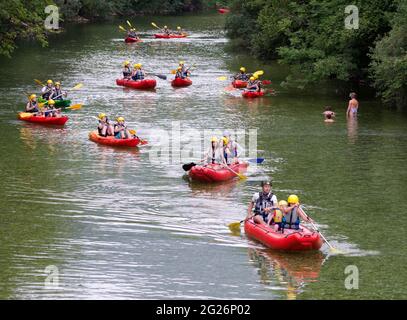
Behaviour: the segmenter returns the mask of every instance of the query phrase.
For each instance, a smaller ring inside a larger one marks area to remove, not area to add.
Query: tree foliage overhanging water
[[[399,106],[407,106],[407,2],[400,0],[383,0],[353,1],[359,11],[359,29],[345,29],[345,19],[349,14],[345,13],[345,9],[350,3],[345,0],[318,1],[314,0],[303,1],[277,0],[231,0],[232,14],[228,16],[226,27],[233,47],[245,48],[254,55],[266,59],[277,59],[292,67],[292,73],[287,78],[286,84],[302,88],[309,84],[331,79],[337,79],[347,81],[359,81],[363,79],[371,82],[384,102]]]

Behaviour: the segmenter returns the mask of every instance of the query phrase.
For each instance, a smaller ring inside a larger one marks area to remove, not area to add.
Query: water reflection
[[[347,129],[348,139],[349,143],[354,144],[357,142],[358,130],[358,121],[357,117],[349,116],[351,117],[347,117]]]
[[[319,277],[324,258],[323,254],[319,251],[313,252],[290,252],[276,251],[268,249],[263,249],[249,248],[248,253],[251,261],[254,262],[257,268],[261,283],[272,288],[278,287],[280,290],[284,290],[286,295],[285,299],[295,300],[298,294],[302,292],[302,288],[308,283],[315,282]]]

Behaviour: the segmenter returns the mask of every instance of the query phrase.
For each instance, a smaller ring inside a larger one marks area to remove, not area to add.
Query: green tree
[[[375,87],[385,103],[402,107],[407,107],[407,1],[400,1],[397,13],[394,16],[392,22],[392,30],[384,38],[377,42],[372,55],[371,74]]]

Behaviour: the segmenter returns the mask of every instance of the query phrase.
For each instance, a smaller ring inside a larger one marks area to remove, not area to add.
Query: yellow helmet
[[[180,71],[182,70],[182,67],[178,67],[177,70]]]
[[[210,141],[213,142],[218,142],[218,138],[214,136],[215,137],[212,137]]]
[[[180,60],[179,65],[184,65],[184,61],[181,61]]]
[[[181,27],[179,26],[176,27],[178,28],[176,29],[181,30]]]
[[[246,68],[244,67],[242,67],[241,66],[240,71],[245,72],[246,72]]]
[[[30,95],[29,99],[32,100],[36,98],[37,98],[36,94],[31,94],[33,95]]]
[[[140,63],[138,63],[134,65],[134,68],[139,68],[137,69],[141,68],[142,64]]]
[[[101,120],[106,117],[106,114],[104,113],[100,113],[98,116],[99,119]]]
[[[55,82],[55,86],[60,86],[61,85],[60,82]]]
[[[227,137],[222,137],[222,140],[225,145],[228,144],[229,140]]]
[[[118,122],[123,122],[126,120],[122,117],[119,117],[115,120]]]
[[[169,27],[165,26],[164,25],[164,29],[167,29]]]
[[[126,61],[122,64],[125,66],[129,65],[130,63],[130,61]]]
[[[55,101],[51,99],[48,101],[48,105],[55,105]]]
[[[136,31],[136,29],[134,28],[129,29],[132,31]]]
[[[254,75],[253,77],[252,75],[250,78],[250,81],[254,81],[255,79]]]
[[[47,84],[53,84],[53,81],[51,80],[47,80]]]
[[[284,200],[280,200],[278,203],[279,206],[286,206],[289,204]]]
[[[290,204],[299,204],[299,199],[297,195],[290,195],[288,198],[287,202]]]

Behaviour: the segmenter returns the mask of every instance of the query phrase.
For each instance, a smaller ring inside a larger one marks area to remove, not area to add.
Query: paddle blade
[[[78,110],[82,108],[83,104],[77,104],[73,105],[69,107],[66,108],[66,110]]]
[[[43,103],[38,103],[38,107],[41,108],[43,108],[46,103],[45,102]]]
[[[119,29],[122,31],[127,32],[127,31],[123,26],[119,25]]]
[[[177,71],[175,70],[171,70],[170,73],[172,74],[176,74]]]
[[[162,29],[160,28],[153,22],[152,21],[151,25],[158,29]]]
[[[225,76],[221,76],[217,78],[218,80],[222,81],[226,81],[228,78]]]
[[[131,24],[128,20],[126,21],[128,25],[132,28],[132,25]]]
[[[76,86],[71,89],[71,90],[75,90],[79,89],[83,87],[83,84],[82,83],[78,83]]]
[[[22,111],[19,115],[20,118],[25,119],[29,118],[33,116],[33,113],[23,112]]]
[[[189,171],[192,167],[196,166],[196,164],[192,162],[193,163],[184,164],[182,167],[184,171]]]
[[[39,85],[44,86],[45,86],[40,80],[36,79],[33,80]]]
[[[242,180],[246,180],[247,178],[248,177],[242,174],[237,174],[238,177]]]
[[[254,159],[249,159],[248,162],[260,164],[263,163],[265,159],[263,158],[256,158]]]
[[[240,232],[240,227],[241,223],[239,222],[232,222],[234,223],[230,223],[228,226],[229,229],[233,232],[238,232],[236,231]]]

